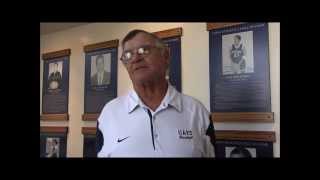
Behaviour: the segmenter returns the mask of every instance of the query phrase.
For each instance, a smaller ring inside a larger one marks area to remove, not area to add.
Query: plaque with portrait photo
[[[42,104],[42,115],[41,119],[46,120],[50,119],[50,115],[58,117],[64,117],[61,119],[57,118],[56,120],[66,120],[68,112],[68,105],[69,83],[69,59],[71,51],[70,49],[58,51],[42,54],[43,66],[43,73]],[[57,115],[66,115],[64,116],[55,116]]]
[[[173,87],[175,87],[177,91],[181,92],[181,38],[179,37],[175,37],[177,38],[169,38],[163,39],[164,43],[169,47],[170,51],[170,63],[169,68],[166,73],[166,78],[170,83]]]
[[[215,135],[215,152],[217,158],[273,158],[273,144],[275,141],[275,133],[267,131],[248,131],[216,130]]]
[[[271,105],[269,65],[269,58],[268,27],[268,23],[234,23],[235,25],[219,27],[219,28],[208,27],[209,33],[209,49],[210,61],[209,65],[210,77],[210,100],[211,112],[271,112]],[[210,24],[224,24],[222,23],[207,23]]]
[[[68,128],[66,127],[41,127],[40,134],[40,157],[47,158],[62,158],[66,157],[67,139],[67,134]]]
[[[244,141],[238,140],[236,141],[220,140],[216,142],[215,151],[216,149],[216,157],[219,158],[272,158],[273,156],[273,143],[269,142],[248,141]]]
[[[166,44],[169,49],[170,55],[170,63],[169,68],[166,73],[166,78],[170,83],[173,87],[175,87],[177,91],[181,92],[181,44],[182,28],[173,28],[175,29],[171,29],[155,32],[154,33],[154,34],[161,38],[164,43]]]
[[[98,115],[101,111],[106,103],[117,97],[117,62],[118,50],[117,52],[118,44],[118,39],[110,41],[88,45],[84,46],[85,56],[85,82],[84,117],[88,117],[87,114],[94,114]],[[84,118],[85,121],[89,118]],[[94,117],[93,120],[97,120]]]
[[[97,142],[96,127],[84,127],[82,128],[83,140],[83,157],[84,157],[88,158],[97,157]]]

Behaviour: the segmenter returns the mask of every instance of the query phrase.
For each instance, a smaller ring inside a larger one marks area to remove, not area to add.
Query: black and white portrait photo
[[[226,158],[256,158],[256,149],[254,148],[247,148],[239,146],[235,146],[237,147],[225,147]]]
[[[59,157],[59,150],[60,142],[60,138],[47,138],[46,143],[46,157],[51,158]]]
[[[94,56],[91,57],[91,86],[99,86],[106,85],[110,84],[111,78],[111,54],[109,53],[105,54],[101,54]]]
[[[55,89],[59,89],[61,88],[62,78],[62,73],[63,63],[62,61],[60,62],[53,62],[49,64],[48,82],[48,89],[54,90]]]
[[[224,35],[222,37],[222,63],[223,75],[237,74],[248,73],[252,73],[254,72],[253,49],[253,32],[251,31],[246,31],[248,32],[243,32]]]

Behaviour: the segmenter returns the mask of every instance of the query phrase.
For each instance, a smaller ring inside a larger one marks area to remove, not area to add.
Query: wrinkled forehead
[[[123,47],[123,51],[130,51],[134,49],[138,48],[142,46],[155,45],[156,41],[153,37],[148,34],[141,32],[137,34],[135,36],[129,40],[125,42]]]

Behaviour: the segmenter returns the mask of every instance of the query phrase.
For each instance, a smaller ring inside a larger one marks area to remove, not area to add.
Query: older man
[[[128,95],[117,98],[105,105],[98,120],[98,131],[103,137],[103,144],[101,149],[98,153],[98,157],[214,157],[214,149],[209,136],[206,134],[213,132],[213,127],[209,119],[209,113],[201,103],[193,98],[182,94],[177,91],[170,85],[166,79],[166,72],[169,66],[169,51],[163,42],[156,36],[151,33],[141,30],[133,30],[126,35],[122,42],[123,53],[121,59],[128,72],[134,88]]]

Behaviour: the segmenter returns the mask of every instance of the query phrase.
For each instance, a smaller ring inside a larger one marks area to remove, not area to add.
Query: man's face
[[[123,51],[129,51],[133,50],[134,54],[132,58],[125,66],[133,83],[141,83],[163,78],[165,77],[166,70],[169,64],[169,56],[167,52],[163,53],[163,49],[155,48],[151,49],[149,54],[144,57],[137,55],[136,49],[143,46],[155,46],[155,41],[148,35],[144,33],[138,33],[137,35],[125,43],[124,46]]]
[[[235,45],[239,45],[240,41],[235,35],[234,39],[234,43]]]
[[[99,72],[103,72],[104,68],[104,63],[102,58],[98,58],[97,61],[97,71]]]

